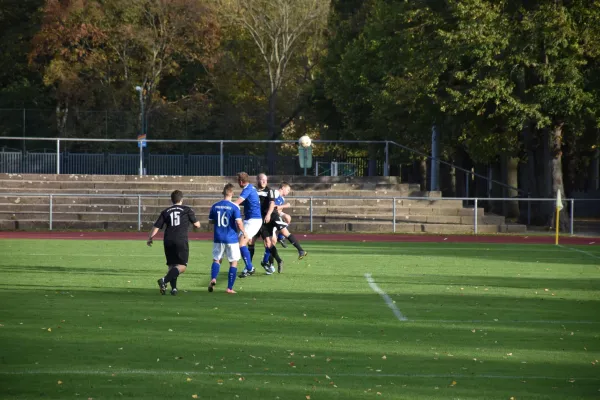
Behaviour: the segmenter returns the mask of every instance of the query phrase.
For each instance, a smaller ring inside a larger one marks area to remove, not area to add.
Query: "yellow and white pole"
[[[560,211],[562,210],[563,206],[561,198],[561,193],[560,188],[558,191],[557,189],[556,208],[556,216],[555,220],[556,228],[555,241],[555,245],[559,245],[559,228],[560,226],[559,221]]]

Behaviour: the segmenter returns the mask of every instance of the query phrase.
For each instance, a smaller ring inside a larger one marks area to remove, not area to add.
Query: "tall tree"
[[[42,28],[34,40],[34,47],[29,59],[43,70],[45,83],[55,88],[59,121],[66,120],[70,104],[90,102],[97,104],[109,104],[106,99],[112,99],[112,106],[116,108],[135,105],[137,98],[134,88],[141,85],[146,114],[164,100],[160,94],[159,85],[166,76],[179,75],[183,62],[196,62],[210,65],[214,63],[214,50],[218,45],[218,26],[208,3],[191,0],[134,0],[127,2],[115,0],[65,0],[48,0],[44,8],[44,18]],[[64,130],[64,123],[59,122],[59,131]],[[90,96],[96,92],[101,99]]]
[[[315,63],[314,57],[318,52],[320,36],[325,24],[329,8],[329,0],[220,0],[222,18],[229,24],[230,29],[234,29],[242,34],[239,38],[247,38],[252,44],[256,57],[249,57],[241,52],[231,52],[241,71],[252,81],[258,93],[266,98],[267,106],[267,136],[271,141],[279,138],[283,128],[299,112],[297,107],[287,115],[278,115],[278,104],[282,90],[287,86],[293,85],[299,79],[305,82],[310,78],[310,70]],[[248,65],[260,60],[260,74],[256,74],[256,65]],[[290,67],[296,67],[294,73],[290,73]],[[298,66],[302,72],[297,73]],[[250,48],[244,47],[246,51]]]

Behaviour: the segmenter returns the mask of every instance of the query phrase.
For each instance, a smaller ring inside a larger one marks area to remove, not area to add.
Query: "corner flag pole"
[[[559,245],[559,221],[560,211],[562,210],[563,206],[561,198],[561,193],[560,188],[558,191],[557,189],[556,206],[556,216],[555,220],[556,224],[555,245]]]

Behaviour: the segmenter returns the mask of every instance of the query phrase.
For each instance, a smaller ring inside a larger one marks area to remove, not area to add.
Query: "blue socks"
[[[211,268],[211,280],[213,279],[217,279],[220,269],[220,264],[214,261],[213,262]]]
[[[285,238],[285,236],[281,233],[279,233],[278,236],[278,240],[284,240]]]
[[[237,276],[237,267],[230,266],[228,276],[228,289],[233,289],[233,286]]]
[[[246,266],[246,270],[250,271],[254,269],[252,264],[250,252],[247,246],[241,246],[240,249],[241,255],[244,262]]]
[[[262,264],[267,264],[269,260],[271,253],[271,248],[265,248],[265,250],[262,262],[264,263]]]

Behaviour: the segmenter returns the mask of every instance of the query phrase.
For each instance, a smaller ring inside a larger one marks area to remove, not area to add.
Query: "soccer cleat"
[[[284,265],[284,261],[283,260],[280,262],[278,262],[277,268],[277,272],[280,273],[282,273]]]
[[[307,256],[308,253],[305,251],[299,251],[299,255],[298,260],[302,260],[303,258]]]
[[[176,296],[178,293],[178,292],[177,288],[173,288],[170,293],[172,296]]]
[[[209,292],[213,292],[214,287],[216,284],[216,279],[212,279],[209,284],[208,289]]]
[[[165,295],[166,293],[166,285],[164,281],[164,278],[159,278],[157,282],[159,286],[159,288],[161,295]]]
[[[261,265],[265,270],[267,274],[270,274],[270,271],[269,264],[264,262],[261,262]]]
[[[255,273],[255,269],[253,267],[253,269],[249,271],[245,269],[244,270],[238,277],[240,278],[244,278],[253,275]]]
[[[271,275],[274,271],[275,273],[275,269],[268,264],[263,265],[264,269],[265,267],[265,273],[266,271],[267,275]]]
[[[232,289],[228,289],[230,288],[226,289],[226,293],[231,294],[236,294],[237,292]]]
[[[287,245],[285,243],[285,238],[281,239],[278,239],[278,243],[284,248],[287,248]]]

